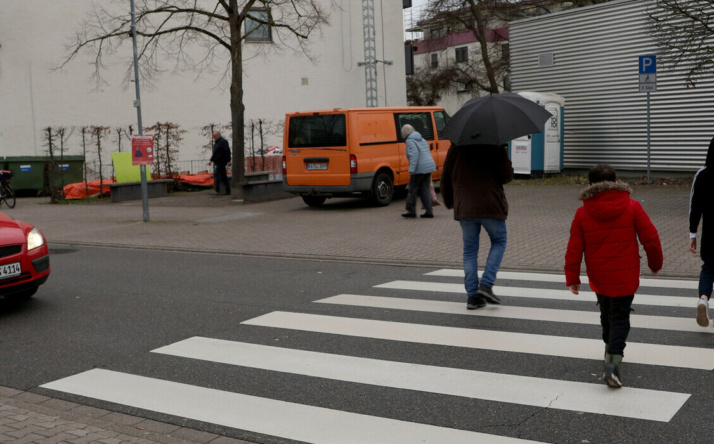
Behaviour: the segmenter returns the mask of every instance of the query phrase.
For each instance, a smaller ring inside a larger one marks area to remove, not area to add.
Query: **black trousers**
[[[420,197],[423,206],[424,206],[426,214],[433,214],[433,211],[431,203],[430,185],[431,173],[425,174],[411,174],[409,184],[409,191],[406,200],[406,211],[410,213],[416,213],[416,205],[417,197]]]
[[[630,330],[630,313],[634,295],[618,297],[609,297],[601,294],[597,294],[597,298],[601,313],[600,317],[602,329],[602,338],[608,348],[608,353],[615,355],[624,355],[623,351],[626,345],[626,340]]]
[[[216,193],[220,192],[220,187],[221,183],[224,185],[226,193],[230,194],[231,190],[230,181],[228,178],[226,168],[227,164],[215,164],[214,171],[214,187]]]

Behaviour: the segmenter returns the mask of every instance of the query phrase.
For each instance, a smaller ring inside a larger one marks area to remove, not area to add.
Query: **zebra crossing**
[[[467,312],[464,301],[456,302],[452,293],[464,294],[462,270],[434,270],[416,281],[397,280],[374,285],[374,294],[342,294],[314,300],[315,311],[340,310],[332,314],[286,311],[273,311],[241,322],[238,330],[259,328],[365,341],[385,341],[389,344],[410,343],[461,350],[470,353],[492,352],[601,362],[604,344],[598,339],[479,328],[479,319],[515,320],[589,326],[599,325],[599,311],[522,306],[521,302],[594,300],[584,291],[576,299],[567,297],[563,290],[531,287],[534,282],[563,283],[561,276],[536,273],[499,272],[499,281],[516,282],[518,286],[496,286],[505,304]],[[529,376],[507,371],[491,372],[386,359],[380,359],[199,336],[192,336],[150,351],[152,355],[182,359],[187,366],[199,362],[225,364],[236,377],[248,369],[373,387],[527,407],[533,407],[579,415],[596,415],[665,424],[680,414],[692,395],[665,384],[657,389],[628,386],[613,391],[600,382]],[[523,437],[394,418],[246,394],[110,370],[96,368],[42,385],[41,388],[190,420],[295,441],[315,443],[498,443],[559,442],[556,436]],[[628,341],[625,360],[631,364],[709,373],[714,369],[714,348]],[[642,280],[642,293],[650,287],[679,294],[637,294],[635,304],[654,307],[693,307],[693,298],[680,296],[692,288],[692,282],[660,279]],[[689,317],[632,314],[632,328],[707,337],[714,329],[702,329]],[[468,327],[440,325],[403,321],[398,315],[406,312],[429,316],[467,317],[475,322]],[[359,309],[378,309],[396,315],[396,319],[384,320],[363,316]],[[350,316],[338,315],[349,309]]]

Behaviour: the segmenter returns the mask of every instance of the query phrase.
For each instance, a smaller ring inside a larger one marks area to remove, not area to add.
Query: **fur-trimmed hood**
[[[597,193],[608,190],[612,190],[627,191],[629,195],[633,192],[632,188],[627,184],[623,182],[618,182],[605,181],[592,184],[582,189],[579,194],[579,199],[582,200],[589,199],[595,196]]]
[[[581,191],[579,198],[584,201],[585,209],[590,216],[598,220],[612,220],[619,216],[626,210],[630,203],[630,194],[633,192],[630,186],[622,182],[615,182],[605,181],[590,185]]]

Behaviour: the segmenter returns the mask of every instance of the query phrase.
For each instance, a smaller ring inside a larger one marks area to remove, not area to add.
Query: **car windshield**
[[[310,147],[323,147],[346,146],[346,127],[344,114],[330,114],[328,115],[296,116],[290,118],[289,125],[289,147],[293,148]]]

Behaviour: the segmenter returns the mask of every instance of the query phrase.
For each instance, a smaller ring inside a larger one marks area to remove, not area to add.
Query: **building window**
[[[245,20],[245,40],[252,42],[272,42],[272,35],[270,26],[260,22],[269,22],[268,10],[250,10]]]
[[[431,54],[431,67],[434,68],[438,68],[439,64],[438,59],[438,54]]]
[[[461,93],[468,92],[468,89],[466,84],[461,82],[456,82],[456,87],[457,93]]]
[[[510,52],[509,43],[505,43],[501,45],[501,57],[503,61],[509,61],[510,59]]]
[[[468,60],[468,48],[466,47],[459,47],[461,48],[456,48],[455,51],[456,62],[467,62]]]

